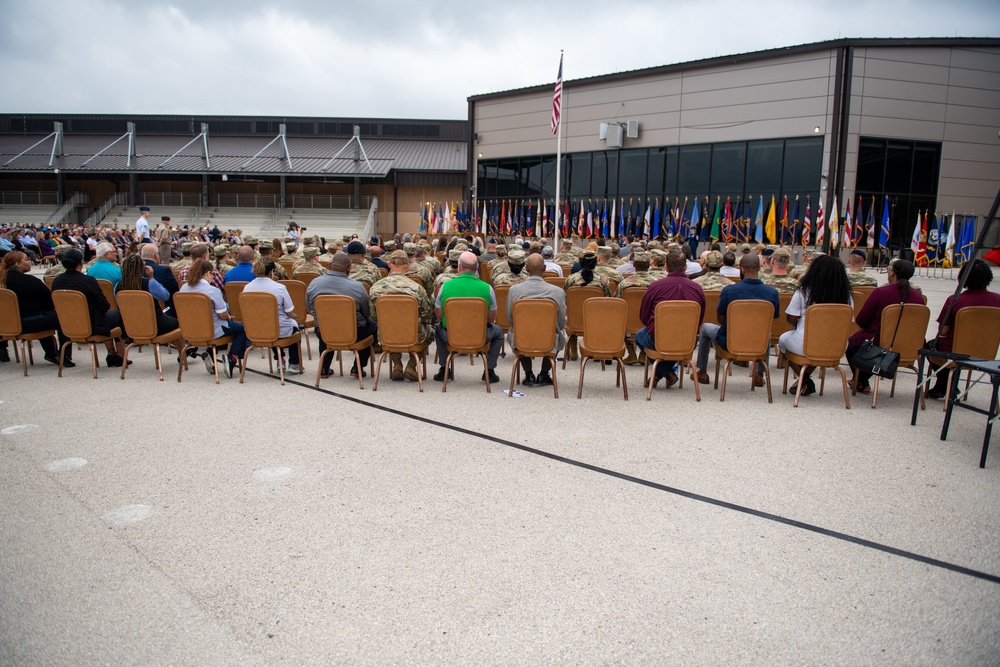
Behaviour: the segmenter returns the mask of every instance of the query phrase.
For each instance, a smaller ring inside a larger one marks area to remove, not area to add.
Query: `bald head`
[[[158,259],[159,255],[158,249],[156,245],[150,243],[142,245],[140,252],[141,259],[145,261],[150,260],[156,261]]]
[[[237,253],[237,260],[240,262],[252,262],[254,258],[254,251],[252,247],[245,245],[240,247]]]
[[[458,262],[460,272],[467,273],[474,273],[478,267],[478,258],[473,252],[465,251],[460,256]]]
[[[545,269],[545,260],[541,254],[533,253],[526,258],[525,267],[529,276],[542,276]]]
[[[758,255],[752,253],[741,256],[739,264],[745,278],[757,278],[759,273],[761,261]]]
[[[330,270],[345,274],[349,273],[351,266],[351,259],[344,253],[340,252],[335,254],[330,263]]]

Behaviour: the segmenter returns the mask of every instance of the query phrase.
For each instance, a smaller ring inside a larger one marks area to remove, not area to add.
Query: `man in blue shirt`
[[[774,319],[779,317],[781,309],[777,290],[764,284],[759,278],[760,260],[756,254],[748,254],[740,258],[740,267],[743,277],[741,282],[727,286],[721,291],[717,311],[719,325],[708,323],[703,324],[700,335],[697,362],[697,377],[691,378],[704,385],[710,382],[707,372],[708,357],[713,341],[718,342],[721,348],[726,349],[726,314],[728,306],[731,302],[739,300],[768,300],[774,307]],[[758,362],[754,375],[754,386],[764,386],[764,365]],[[764,364],[768,363],[770,346],[768,346]]]
[[[115,263],[118,258],[118,252],[116,247],[112,243],[104,241],[98,244],[96,251],[97,262],[90,266],[86,274],[96,279],[108,280],[114,287],[120,282],[122,274],[121,269]]]
[[[256,277],[253,271],[253,266],[254,252],[253,248],[247,245],[242,245],[237,252],[238,265],[226,272],[223,282],[227,284],[234,281],[247,282],[253,281]]]

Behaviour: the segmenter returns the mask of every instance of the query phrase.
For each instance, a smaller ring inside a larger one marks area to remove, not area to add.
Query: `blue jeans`
[[[234,336],[234,340],[230,345],[230,354],[241,360],[247,348],[247,340],[243,324],[232,320],[228,320],[222,325],[223,335],[230,335]]]
[[[641,353],[648,349],[655,349],[655,341],[648,333],[646,327],[642,327],[635,335],[635,343]],[[665,377],[668,373],[672,371],[677,361],[661,360],[656,363],[654,373],[660,377]]]

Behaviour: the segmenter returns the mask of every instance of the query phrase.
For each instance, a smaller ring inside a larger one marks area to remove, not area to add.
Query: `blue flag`
[[[764,201],[763,194],[759,200],[758,209],[756,214],[755,223],[755,241],[759,243],[763,242],[763,235],[764,213],[763,207]]]
[[[975,217],[967,216],[963,216],[962,228],[961,229],[958,255],[962,264],[972,260],[975,243]]]
[[[654,212],[653,221],[651,232],[651,238],[658,238],[660,235],[660,213],[659,200],[657,199],[656,203],[656,207]]]
[[[889,198],[885,196],[884,203],[883,212],[878,239],[878,246],[881,248],[888,248],[888,244],[890,235],[889,202]]]
[[[706,197],[705,220],[701,223],[701,227],[699,235],[699,242],[707,242],[710,240],[711,224],[707,217],[708,216],[709,204],[708,200]],[[700,202],[695,198],[695,210],[700,210]]]

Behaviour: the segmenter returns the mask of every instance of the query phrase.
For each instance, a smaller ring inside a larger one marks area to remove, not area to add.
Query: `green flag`
[[[714,242],[719,240],[720,236],[720,222],[721,202],[721,198],[717,196],[717,202],[714,213],[710,234],[710,239]]]

